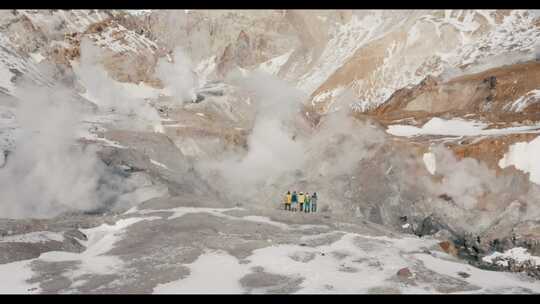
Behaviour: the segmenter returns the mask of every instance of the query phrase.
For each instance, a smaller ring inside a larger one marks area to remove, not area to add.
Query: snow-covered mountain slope
[[[385,102],[397,89],[418,83],[428,75],[448,77],[477,72],[505,64],[510,64],[519,61],[534,59],[538,51],[538,41],[540,33],[537,23],[537,15],[527,11],[434,11],[426,12],[416,11],[411,14],[396,13],[392,16],[385,16],[383,20],[394,20],[390,22],[394,27],[385,31],[384,23],[370,29],[381,29],[381,33],[373,39],[357,45],[352,55],[331,75],[323,78],[323,83],[314,91],[309,90],[312,95],[312,101],[322,103],[316,108],[323,113],[344,89],[351,89],[354,94],[353,106],[360,111],[369,110]],[[354,22],[349,22],[347,31],[358,32],[353,30]]]

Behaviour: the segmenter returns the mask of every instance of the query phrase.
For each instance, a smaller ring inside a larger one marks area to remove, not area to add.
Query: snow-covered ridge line
[[[454,77],[458,76],[465,73],[474,73],[501,65],[514,63],[518,61],[526,54],[533,51],[537,43],[540,36],[540,28],[535,25],[536,18],[532,12],[527,10],[512,10],[508,16],[504,16],[500,23],[496,24],[492,15],[492,11],[487,12],[479,10],[477,12],[485,18],[489,23],[492,29],[478,39],[467,41],[462,46],[441,58],[451,67],[461,70]],[[470,68],[463,70],[459,67],[465,66],[471,64],[475,64]],[[528,57],[533,57],[535,54],[529,54]]]

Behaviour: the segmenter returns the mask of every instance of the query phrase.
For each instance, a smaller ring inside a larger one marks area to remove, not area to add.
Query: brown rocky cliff
[[[474,113],[488,121],[506,124],[513,122],[536,121],[540,120],[540,113],[537,109],[539,104],[533,104],[520,113],[508,111],[508,106],[520,97],[532,90],[540,88],[540,62],[536,61],[527,62],[490,69],[479,73],[461,76],[442,83],[437,83],[434,79],[429,77],[419,84],[410,89],[402,89],[393,94],[386,103],[370,112],[381,120],[388,122],[413,116],[418,122],[422,122],[429,118],[442,115],[459,117],[467,114]]]

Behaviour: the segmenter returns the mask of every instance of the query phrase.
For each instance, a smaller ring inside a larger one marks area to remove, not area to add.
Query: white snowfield
[[[332,234],[342,235],[338,240],[319,246],[302,246],[295,244],[281,244],[257,249],[242,261],[222,250],[207,250],[192,263],[184,264],[191,271],[187,277],[155,286],[153,293],[191,294],[200,293],[265,293],[265,288],[253,288],[247,291],[240,280],[252,273],[255,266],[267,273],[286,277],[284,284],[296,281],[293,293],[365,293],[381,288],[403,293],[438,293],[432,284],[421,281],[416,284],[405,284],[396,280],[396,271],[407,266],[416,278],[419,271],[426,268],[437,273],[473,285],[472,293],[509,292],[526,289],[540,293],[540,284],[525,279],[518,274],[496,272],[477,269],[441,252],[424,253],[424,248],[435,247],[438,241],[431,238],[371,236],[336,230]],[[52,262],[79,261],[77,269],[66,274],[71,283],[71,288],[75,288],[84,282],[88,274],[109,274],[125,271],[124,264],[118,257],[107,254],[123,236],[125,231],[136,222],[163,218],[142,215],[162,211],[173,211],[167,219],[174,219],[189,213],[208,213],[218,216],[265,223],[289,230],[296,226],[270,220],[265,217],[253,215],[235,218],[223,212],[242,208],[210,208],[181,207],[161,210],[140,210],[133,208],[124,214],[132,214],[138,216],[119,220],[113,225],[103,225],[82,231],[88,236],[88,241],[82,242],[87,248],[83,253],[48,252],[35,259],[0,265],[0,293],[37,293],[41,291],[37,283],[27,283],[35,275],[29,265],[36,260]],[[310,240],[328,237],[330,232],[306,236]],[[457,274],[462,271],[471,275],[467,278],[462,278]]]
[[[496,129],[486,129],[488,124],[481,122],[456,118],[450,120],[434,117],[420,128],[408,125],[389,125],[386,132],[394,136],[411,137],[425,135],[460,136],[476,136],[499,135],[503,135],[519,133],[540,133],[540,124],[529,126],[521,126]]]
[[[154,293],[159,294],[239,294],[243,292],[242,288],[239,281],[243,276],[249,273],[249,268],[239,263],[237,259],[223,251],[209,251],[198,258],[195,262],[185,265],[190,268],[190,276],[183,280],[174,281],[166,284],[161,284],[154,288]]]
[[[532,183],[540,184],[540,137],[537,137],[530,142],[519,142],[510,146],[508,151],[499,162],[499,165],[502,169],[512,165],[517,169],[530,174],[529,178]]]

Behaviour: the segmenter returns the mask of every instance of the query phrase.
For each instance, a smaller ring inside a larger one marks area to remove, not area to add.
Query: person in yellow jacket
[[[298,200],[300,207],[300,211],[303,211],[303,207],[305,200],[305,194],[304,196],[303,192],[299,192],[301,193],[298,196]]]
[[[289,210],[290,212],[291,208],[291,204],[292,196],[290,192],[291,191],[288,191],[285,196],[284,199],[285,210]]]

